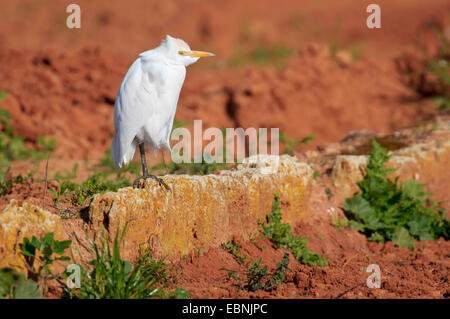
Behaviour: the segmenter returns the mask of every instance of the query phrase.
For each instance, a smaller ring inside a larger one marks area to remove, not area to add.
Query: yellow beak
[[[179,51],[179,54],[182,55],[187,55],[193,57],[206,57],[215,56],[215,54],[209,52],[201,51]]]

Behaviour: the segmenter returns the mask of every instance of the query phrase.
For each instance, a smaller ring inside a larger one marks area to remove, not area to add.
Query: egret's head
[[[181,39],[175,38],[167,35],[165,40],[160,44],[165,46],[168,59],[175,64],[180,64],[188,66],[194,63],[201,57],[215,56],[211,53],[202,51],[195,51],[191,50],[189,46],[186,42]]]

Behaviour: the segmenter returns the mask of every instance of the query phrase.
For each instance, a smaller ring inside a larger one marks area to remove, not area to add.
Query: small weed
[[[333,219],[332,219],[335,226],[336,230],[340,231],[342,227],[343,228],[347,228],[350,227],[348,219],[346,218],[333,217]]]
[[[1,101],[6,98],[6,97],[8,94],[8,92],[6,91],[1,91],[0,94],[0,101]]]
[[[285,253],[280,263],[277,263],[276,269],[271,273],[268,272],[267,265],[261,266],[261,258],[256,261],[250,262],[244,274],[245,278],[246,278],[244,282],[239,273],[240,272],[228,270],[228,276],[236,281],[236,286],[241,289],[254,292],[261,290],[270,291],[277,288],[284,283],[286,276],[285,272],[290,270],[288,266],[289,264],[289,254]]]
[[[9,299],[41,299],[41,294],[38,285],[32,280],[26,278],[25,274],[14,269],[5,267],[6,268],[0,268],[0,299],[6,298]]]
[[[3,196],[10,192],[13,184],[18,183],[22,183],[26,178],[19,176],[12,178],[9,177],[11,162],[32,158],[35,163],[47,158],[49,152],[51,152],[56,148],[56,143],[54,139],[46,140],[41,134],[36,141],[36,148],[30,149],[25,146],[25,140],[23,137],[14,135],[14,129],[11,124],[11,116],[7,111],[0,109],[0,196]],[[4,91],[0,93],[0,101],[6,97],[7,93]],[[31,178],[31,174],[28,174],[27,178]]]
[[[31,240],[28,238],[24,238],[23,242],[20,246],[21,248],[21,252],[24,257],[29,279],[31,279],[36,282],[41,280],[44,282],[43,287],[46,287],[45,283],[49,279],[53,277],[52,273],[49,267],[58,261],[68,261],[71,259],[65,255],[65,250],[71,246],[71,240],[59,241],[54,239],[54,234],[51,232],[38,239],[34,235]]]
[[[130,162],[129,165],[125,166],[118,170],[116,166],[115,167],[114,161],[112,155],[111,149],[108,149],[104,157],[101,158],[98,164],[94,165],[96,166],[94,167],[98,169],[106,175],[116,174],[119,178],[122,174],[126,173],[130,173],[139,176],[140,172],[139,168],[139,164],[135,162]]]
[[[39,239],[34,236],[30,239],[25,237],[20,245],[21,253],[24,258],[25,267],[28,275],[11,268],[0,268],[0,298],[21,299],[38,299],[46,295],[48,287],[48,280],[56,278],[49,267],[59,261],[67,261],[70,259],[65,255],[65,251],[70,245],[72,241],[59,241],[54,239],[54,233],[48,233]]]
[[[205,175],[212,174],[218,170],[222,170],[228,168],[228,163],[207,163],[203,160],[202,163],[178,163],[171,162],[165,165],[162,163],[156,165],[151,168],[150,172],[157,171],[164,171],[166,166],[169,174],[177,174],[200,175]]]
[[[64,175],[59,171],[55,174],[54,179],[58,181],[70,181],[77,177],[78,171],[78,167],[79,169],[78,163],[73,166],[71,171],[66,171]]]
[[[121,230],[118,226],[112,247],[109,244],[105,238],[99,238],[100,244],[97,244],[86,234],[90,247],[85,247],[89,254],[91,259],[87,262],[82,261],[81,272],[80,289],[74,289],[70,288],[62,281],[59,282],[63,285],[65,291],[70,298],[84,299],[137,299],[160,298],[189,298],[188,292],[182,288],[178,288],[174,291],[168,291],[164,289],[170,281],[170,275],[171,271],[162,260],[155,261],[149,251],[140,253],[134,264],[122,259],[120,255],[120,247],[126,231],[127,225]],[[81,259],[81,253],[79,253]]]
[[[23,177],[20,175],[13,177],[10,176],[10,169],[9,167],[4,170],[0,170],[0,197],[4,196],[10,192],[14,184],[21,184],[25,181],[27,180],[31,180],[32,178],[31,174],[26,175],[28,176]]]
[[[269,46],[257,46],[249,51],[245,51],[239,48],[236,49],[233,55],[228,62],[229,67],[241,67],[245,65],[254,64],[262,66],[272,66],[279,69],[285,66],[288,57],[292,54],[293,50],[284,46],[280,44],[279,45]]]
[[[267,215],[267,224],[262,226],[265,237],[270,239],[278,248],[286,248],[290,250],[298,261],[304,264],[311,265],[324,266],[328,265],[328,261],[320,255],[308,250],[307,245],[308,238],[304,238],[292,235],[292,229],[290,225],[285,223],[281,223],[281,217],[282,217],[279,198],[278,194],[275,194],[272,211],[271,213]]]
[[[96,194],[101,194],[107,192],[115,192],[119,189],[125,187],[130,186],[130,181],[126,177],[122,176],[112,179],[107,179],[107,176],[103,173],[97,172],[82,183],[78,185],[74,183],[69,181],[65,181],[61,183],[60,188],[60,192],[62,189],[65,195],[69,195],[71,198],[71,203],[74,205],[82,205],[86,200],[90,198]]]
[[[385,164],[390,158],[388,150],[380,146],[377,142],[373,141],[373,149],[369,154],[369,163],[366,168],[364,179],[358,182],[359,194],[345,200],[344,210],[351,227],[365,234],[369,240],[378,242],[393,241],[397,246],[414,248],[414,239],[423,240],[437,239],[442,237],[448,240],[450,235],[450,223],[446,218],[445,210],[439,206],[441,204],[426,197],[431,194],[423,189],[424,185],[412,179],[399,185],[397,177],[393,182],[388,178],[388,174],[397,170],[386,168]]]
[[[335,58],[338,51],[341,49],[339,43],[335,40],[334,40],[330,42],[329,46],[330,58]]]
[[[30,158],[37,162],[38,162],[46,158],[48,153],[54,150],[56,146],[56,143],[54,139],[46,140],[43,136],[39,136],[36,141],[37,148],[33,149],[28,149],[25,145],[25,140],[23,137],[14,135],[14,129],[11,124],[11,116],[7,111],[0,109],[0,125],[1,129],[0,134],[0,168],[10,167],[10,162],[15,161],[24,160]]]
[[[162,162],[150,168],[150,172],[157,171],[162,171],[167,170],[168,174],[177,174],[200,175],[205,175],[212,174],[219,170],[223,170],[228,168],[228,164],[225,160],[227,151],[225,137],[226,139],[225,129],[221,129],[224,137],[222,153],[222,163],[218,163],[214,161],[209,161],[209,163],[204,160],[200,163],[178,163],[172,162],[165,164]],[[210,154],[209,155],[212,159],[214,155]],[[208,154],[205,155],[208,156]]]
[[[443,30],[435,29],[439,40],[439,47],[436,53],[425,55],[418,62],[423,66],[419,69],[406,60],[399,64],[399,66],[405,74],[408,80],[410,86],[425,98],[429,98],[433,99],[437,108],[443,112],[448,112],[450,109],[450,41]]]
[[[333,194],[330,188],[326,188],[325,190],[325,194],[326,194],[328,200],[330,200],[332,198]]]
[[[280,132],[279,137],[280,142],[281,142],[285,145],[285,149],[283,153],[284,154],[294,155],[293,154],[295,148],[301,145],[306,145],[315,138],[315,134],[311,133],[307,136],[301,140],[297,140],[293,138],[287,137],[286,133],[282,132]]]
[[[226,250],[234,256],[239,264],[245,264],[246,260],[250,258],[249,257],[241,252],[241,250],[242,246],[238,244],[233,241],[227,241],[226,243],[221,245],[222,248]]]
[[[204,252],[205,251],[200,248],[195,247],[194,250],[195,251],[197,252],[198,256],[199,257],[203,256]]]
[[[188,121],[184,121],[176,119],[174,119],[173,123],[172,130],[179,128],[185,127],[189,125],[189,122]]]

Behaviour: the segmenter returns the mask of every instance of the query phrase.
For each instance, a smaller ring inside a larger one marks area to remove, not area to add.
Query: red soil
[[[324,255],[329,261],[329,266],[323,267],[301,265],[290,254],[290,260],[286,283],[269,292],[264,291],[248,292],[237,288],[236,281],[228,276],[227,270],[238,271],[245,281],[245,267],[239,264],[233,255],[220,248],[211,250],[200,257],[190,257],[179,265],[180,275],[176,285],[191,291],[191,295],[196,298],[362,298],[446,298],[450,297],[449,270],[450,264],[449,259],[450,243],[443,240],[419,244],[416,251],[396,247],[390,242],[384,244],[368,243],[364,236],[352,230],[336,230],[331,220],[302,223],[296,227],[296,234],[310,238],[309,248]],[[285,250],[276,248],[267,240],[256,240],[258,247],[250,242],[242,242],[242,253],[247,255],[253,262],[262,257],[261,265],[267,265],[269,272],[273,271],[277,263],[281,261]],[[381,270],[381,289],[369,289],[365,283],[369,275],[365,270],[370,264],[378,264]]]

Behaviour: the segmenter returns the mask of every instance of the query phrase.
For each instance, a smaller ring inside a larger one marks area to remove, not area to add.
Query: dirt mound
[[[29,142],[34,142],[39,134],[56,138],[57,144],[56,157],[81,159],[88,154],[103,153],[110,140],[113,130],[112,124],[113,112],[113,107],[116,91],[123,75],[121,71],[126,67],[109,55],[98,49],[87,49],[73,55],[51,52],[33,52],[10,50],[0,52],[0,80],[2,88],[9,93],[1,106],[12,115],[12,124],[15,129],[15,134],[22,136]]]
[[[393,74],[395,70],[388,65],[381,65],[371,61],[354,62],[344,53],[332,59],[327,46],[311,45],[299,52],[287,67],[281,70],[249,68],[244,70],[207,72],[199,69],[188,75],[176,117],[185,120],[203,119],[205,127],[278,127],[290,136],[300,139],[312,132],[316,134],[315,143],[340,140],[347,131],[363,128],[385,133],[413,123],[423,114],[423,109],[418,109],[414,100],[414,92],[403,86]],[[96,158],[109,147],[113,129],[113,108],[116,92],[131,61],[126,61],[100,49],[85,49],[75,54],[64,54],[51,51],[37,52],[6,50],[0,54],[0,81],[4,83],[2,88],[10,93],[1,105],[11,113],[16,133],[32,143],[39,134],[55,137],[57,141],[56,158]]]
[[[342,51],[336,58],[331,58],[329,48],[323,45],[310,45],[298,52],[295,58],[282,70],[250,68],[246,70],[224,73],[210,73],[205,77],[201,77],[199,72],[187,80],[177,115],[184,119],[203,119],[206,125],[227,125],[231,123],[234,127],[278,127],[289,136],[300,139],[313,132],[317,135],[313,145],[326,141],[338,141],[350,130],[368,129],[381,133],[386,133],[414,123],[426,111],[417,107],[416,94],[402,84],[396,74],[394,66],[390,64],[381,64],[371,60],[353,61],[349,55]]]

